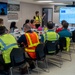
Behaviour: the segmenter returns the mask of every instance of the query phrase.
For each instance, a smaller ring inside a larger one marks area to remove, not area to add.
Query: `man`
[[[35,59],[36,57],[35,50],[36,46],[40,43],[39,40],[39,38],[36,32],[31,31],[31,27],[30,26],[26,24],[25,26],[24,24],[24,28],[25,34],[20,37],[18,41],[19,44],[23,44],[25,47],[25,52],[27,52],[27,53],[31,58]]]
[[[41,42],[45,42],[47,40],[51,41],[54,40],[58,40],[59,39],[59,35],[55,32],[53,28],[54,28],[55,24],[50,22],[49,23],[48,21],[47,26],[48,31],[44,34],[41,36]]]
[[[71,37],[71,34],[69,30],[68,29],[68,25],[70,25],[66,22],[64,22],[63,24],[63,28],[58,34],[60,35],[60,39],[62,37]]]
[[[31,31],[31,27],[30,26],[26,24],[25,26],[24,24],[24,28],[25,34],[20,37],[18,41],[18,43],[24,45],[25,49],[25,53],[27,58],[30,58],[35,59],[36,57],[36,55],[35,50],[37,46],[40,42],[39,43],[39,38],[36,32]],[[28,61],[29,64],[31,69],[35,68],[34,63],[32,61]]]
[[[39,29],[37,28],[41,25],[42,21],[42,20],[45,16],[45,13],[42,17],[40,16],[39,15],[39,11],[36,11],[35,14],[34,19],[36,28]]]
[[[4,25],[3,24],[3,20],[4,19],[0,18],[0,26]]]
[[[62,27],[56,29],[56,31],[57,33],[61,31],[63,28],[63,24],[67,21],[63,20],[62,21],[61,23]]]
[[[0,26],[0,53],[1,51],[0,58],[0,65],[3,66],[4,69],[2,69],[6,72],[10,71],[9,70],[9,67],[11,62],[10,58],[10,54],[13,48],[18,48],[18,47],[17,43],[15,39],[11,34],[7,34],[5,33],[6,29],[5,26]],[[1,69],[1,68],[0,67],[0,69]],[[8,74],[7,73],[7,75],[8,75]]]

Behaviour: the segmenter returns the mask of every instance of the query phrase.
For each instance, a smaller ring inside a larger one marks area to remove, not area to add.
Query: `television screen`
[[[0,2],[0,15],[7,15],[7,3],[4,3]]]
[[[67,22],[71,24],[75,24],[75,7],[62,7],[64,8],[60,8],[60,24],[62,20],[66,20]]]

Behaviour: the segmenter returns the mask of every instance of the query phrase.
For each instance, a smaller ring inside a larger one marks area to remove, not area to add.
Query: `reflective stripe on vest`
[[[6,50],[11,47],[17,45],[17,43],[16,43],[11,44],[7,46],[6,45],[0,38],[0,41],[4,47],[4,48],[0,50]]]
[[[25,47],[25,51],[28,52],[35,52],[35,50],[26,48]]]
[[[27,46],[30,47],[36,46],[40,43],[39,40],[38,41],[38,42],[33,44],[31,39],[28,33],[26,33],[27,38],[29,39],[30,45]],[[38,38],[39,39],[37,34],[34,32],[35,36],[36,34],[37,40]]]

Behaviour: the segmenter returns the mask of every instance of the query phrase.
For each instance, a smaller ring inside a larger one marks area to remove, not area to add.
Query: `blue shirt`
[[[58,33],[60,35],[60,39],[62,37],[71,37],[71,33],[66,29],[64,29]]]

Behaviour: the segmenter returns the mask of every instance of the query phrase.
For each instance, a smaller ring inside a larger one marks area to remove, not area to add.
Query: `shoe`
[[[35,66],[33,62],[29,65],[31,66],[29,67],[31,70],[35,68]]]
[[[27,66],[23,67],[25,68],[19,68],[21,74],[27,74],[28,72]]]

